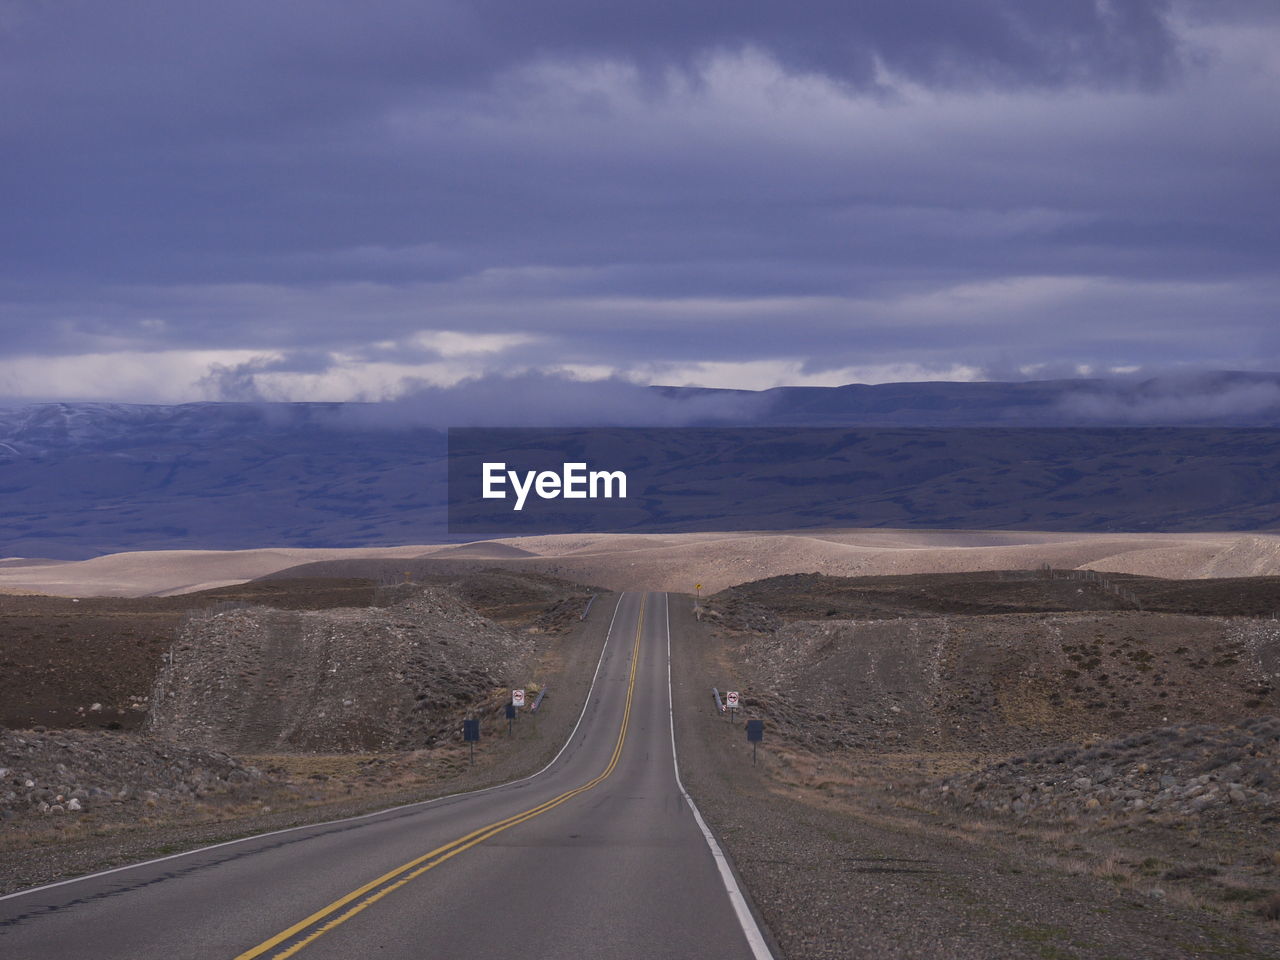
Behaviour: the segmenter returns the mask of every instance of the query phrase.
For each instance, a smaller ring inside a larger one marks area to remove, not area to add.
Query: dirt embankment
[[[425,586],[391,607],[321,611],[234,610],[192,618],[185,625],[157,682],[146,730],[153,735],[237,753],[381,751],[422,747],[456,736],[461,713],[484,708],[497,691],[523,679],[534,648],[532,642],[480,616],[448,590]]]
[[[1280,622],[1264,617],[1215,615],[1216,608],[1269,610],[1280,604],[1280,577],[1218,582],[1117,578],[1070,571],[1002,572],[843,579],[813,574],[776,577],[726,590],[703,602],[702,617],[725,643],[729,661],[741,667],[738,686],[749,686],[754,706],[804,742],[885,750],[978,750],[1011,752],[1057,740],[1119,736],[1168,723],[1233,722],[1241,717],[1280,712]]]
[[[1269,917],[1280,880],[1272,808],[1259,794],[1269,755],[1269,720],[1238,728],[1227,724],[1180,728],[1172,734],[1095,741],[1050,747],[987,764],[998,751],[928,749],[906,725],[896,741],[884,736],[874,710],[864,710],[841,728],[851,742],[808,737],[808,731],[833,729],[824,718],[768,716],[756,763],[741,722],[764,711],[754,698],[766,674],[794,677],[794,693],[816,695],[804,685],[807,650],[772,665],[744,662],[742,634],[693,617],[691,600],[671,599],[677,734],[682,774],[786,956],[795,960],[858,956],[986,960],[1035,956],[1091,960],[1277,956],[1280,930]],[[741,686],[746,706],[735,724],[716,712],[709,690],[711,684]],[[1136,805],[1126,792],[1149,785],[1169,801],[1162,820]],[[1044,782],[1036,817],[1012,811],[1029,783]],[[1005,811],[968,803],[975,794],[996,797]],[[1197,814],[1181,809],[1207,793],[1218,795]],[[839,680],[857,690],[858,661]],[[1089,796],[1104,790],[1109,796],[1087,813]],[[1232,783],[1244,787],[1244,803],[1229,797]],[[903,671],[880,679],[891,692]],[[956,800],[941,799],[938,789],[947,783]],[[1034,730],[1018,723],[1012,742]]]
[[[790,622],[768,631],[734,631],[728,642],[753,707],[804,743],[888,750],[1020,750],[1051,741],[1122,734],[1171,722],[1229,722],[1251,714],[1280,713],[1280,625],[1269,621],[1116,612],[910,618],[863,621],[835,620]]]
[[[768,745],[761,789],[804,806],[793,822],[814,819],[823,831],[861,835],[860,845],[896,848],[930,863],[949,861],[946,871],[1017,873],[1007,907],[1012,929],[1021,897],[1041,897],[1035,912],[1057,915],[1044,942],[1075,956],[1200,956],[1230,943],[1235,956],[1270,955],[1280,936],[1271,919],[1280,917],[1280,624],[1268,617],[1212,615],[1216,596],[1233,612],[1242,603],[1266,606],[1278,584],[1271,578],[1245,583],[1253,595],[1212,585],[1146,582],[1143,595],[1197,610],[1197,614],[1116,609],[1110,588],[1091,594],[1094,582],[1001,575],[948,575],[879,581],[801,576],[748,584],[712,597],[692,624],[708,681],[743,693],[743,717],[763,717]],[[1114,944],[1075,949],[1093,935],[1067,919],[1072,910],[1151,910],[1155,903],[1178,943],[1139,944],[1158,929],[1127,913],[1097,926]],[[780,918],[793,911],[786,899],[818,895],[800,875],[773,894]],[[942,888],[923,882],[906,907],[923,917],[937,908]],[[714,720],[706,733],[738,753],[742,734]],[[819,887],[846,883],[835,863],[817,872]],[[842,924],[833,911],[814,907],[807,925]],[[796,834],[784,847],[824,846],[817,838]],[[1054,890],[1069,888],[1074,902],[1053,903]],[[1003,955],[987,943],[978,955]],[[1218,942],[1200,937],[1213,926]],[[710,708],[709,690],[696,699]]]
[[[502,573],[480,574],[430,586],[362,584],[359,607],[334,604],[351,593],[343,584],[312,580],[241,586],[239,603],[220,600],[189,617],[171,662],[161,669],[155,726],[165,735],[99,730],[0,730],[0,892],[252,832],[339,817],[509,780],[535,771],[555,754],[581,710],[614,604],[603,596],[583,621],[589,592],[564,581]],[[500,711],[511,684],[548,690],[535,722],[519,722],[509,737]],[[106,630],[97,645],[78,647],[80,668],[89,670],[118,651],[119,635]],[[458,729],[463,715],[480,716],[482,737],[473,766]],[[54,640],[45,651],[55,663],[65,648]],[[278,601],[281,609],[244,605],[253,599]],[[133,601],[147,608],[170,600]]]
[[[392,604],[402,586],[389,587],[368,579],[293,578],[256,581],[177,597],[83,598],[28,596],[0,597],[0,727],[14,728],[137,730],[149,709],[151,692],[167,653],[186,619],[239,605],[286,611],[361,610]],[[480,571],[429,578],[429,584],[452,592],[480,614],[507,629],[535,638],[564,631],[575,623],[589,592],[571,583],[535,574]],[[403,574],[397,573],[393,580],[403,584]]]
[[[379,592],[376,584],[367,580],[297,580],[286,583],[245,584],[181,597],[101,598],[72,599],[63,597],[19,596],[0,598],[0,727],[23,729],[34,728],[136,730],[143,722],[156,676],[179,627],[188,615],[233,603],[262,605],[280,609],[321,609],[371,606]]]

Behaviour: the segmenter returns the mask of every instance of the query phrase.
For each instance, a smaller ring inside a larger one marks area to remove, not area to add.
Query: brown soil
[[[289,611],[365,608],[390,602],[388,587],[370,579],[295,578],[257,581],[174,597],[110,598],[72,598],[39,596],[0,596],[0,727],[20,728],[137,730],[143,723],[150,694],[164,658],[184,622],[193,614],[245,604]],[[477,573],[467,579],[457,575],[431,578],[436,585],[455,584],[466,602],[502,625],[546,630],[560,628],[574,620],[581,608],[570,598],[586,594],[574,585],[539,575]]]
[[[1280,627],[1264,621],[1121,612],[852,620],[796,621],[765,633],[734,631],[728,642],[740,675],[731,679],[756,708],[776,722],[794,724],[798,735],[811,742],[882,749],[959,749],[1020,750],[1053,738],[1117,735],[1168,722],[1223,722],[1253,714],[1280,712]],[[705,619],[714,623],[714,606]]]
[[[984,571],[961,573],[858,577],[793,574],[767,578],[729,588],[716,595],[716,605],[729,614],[740,611],[743,616],[771,614],[783,620],[850,619],[881,619],[905,616],[956,615],[985,615],[1003,613],[1134,610],[1219,616],[1271,617],[1280,613],[1280,577],[1264,577],[1175,580],[1074,570]]]
[[[1280,625],[1268,617],[1216,616],[1216,609],[1269,611],[1279,586],[1274,578],[1189,583],[1136,578],[995,573],[881,578],[777,577],[723,591],[682,616],[704,689],[694,693],[704,740],[744,762],[740,722],[747,715],[765,720],[767,752],[761,767],[734,773],[744,786],[727,809],[713,780],[708,801],[729,829],[726,839],[791,956],[857,956],[853,931],[823,886],[875,904],[888,892],[849,875],[846,861],[879,850],[886,868],[918,861],[922,875],[901,881],[876,922],[878,936],[894,932],[892,905],[927,925],[930,917],[947,932],[934,947],[894,938],[867,956],[1015,956],[1023,936],[1046,956],[1271,956],[1280,948],[1280,934],[1266,912],[1280,890],[1280,727],[1266,716],[1280,713]],[[795,815],[774,827],[778,851],[810,851],[822,864],[809,871],[761,867],[758,859],[771,856],[751,834],[734,832],[753,807],[772,823],[779,799],[795,804]],[[744,709],[733,726],[714,711],[710,685],[740,690]],[[966,903],[983,911],[978,924],[957,924],[954,909]],[[985,891],[979,901],[964,899],[964,889]]]

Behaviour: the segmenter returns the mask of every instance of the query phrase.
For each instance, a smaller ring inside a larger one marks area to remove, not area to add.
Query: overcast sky
[[[133,400],[385,398],[474,376],[541,371],[576,377],[735,387],[1058,375],[1138,368],[1280,369],[1280,5],[1271,0],[818,0],[651,0],[647,4],[573,0],[362,1],[0,0],[0,397]]]

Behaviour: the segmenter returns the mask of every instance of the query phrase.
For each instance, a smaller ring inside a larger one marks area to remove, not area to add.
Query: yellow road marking
[[[236,956],[233,960],[253,960],[357,900],[351,908],[322,924],[301,940],[272,956],[271,960],[284,960],[392,892],[451,858],[510,828],[533,818],[591,789],[610,776],[618,763],[627,733],[633,700],[645,605],[642,595],[630,667],[630,673],[623,715],[617,740],[609,762],[600,774],[583,784],[539,805],[476,830],[416,858],[363,885],[253,948]]]

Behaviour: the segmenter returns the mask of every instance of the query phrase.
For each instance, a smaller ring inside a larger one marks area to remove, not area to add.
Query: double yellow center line
[[[508,829],[542,814],[593,788],[610,776],[616,767],[626,738],[633,701],[644,614],[644,601],[642,597],[631,658],[625,706],[617,740],[609,762],[600,774],[579,786],[527,810],[483,827],[420,856],[361,886],[251,949],[238,955],[234,960],[254,960],[281,946],[270,960],[278,960],[293,956],[314,941],[396,890],[455,856]]]

